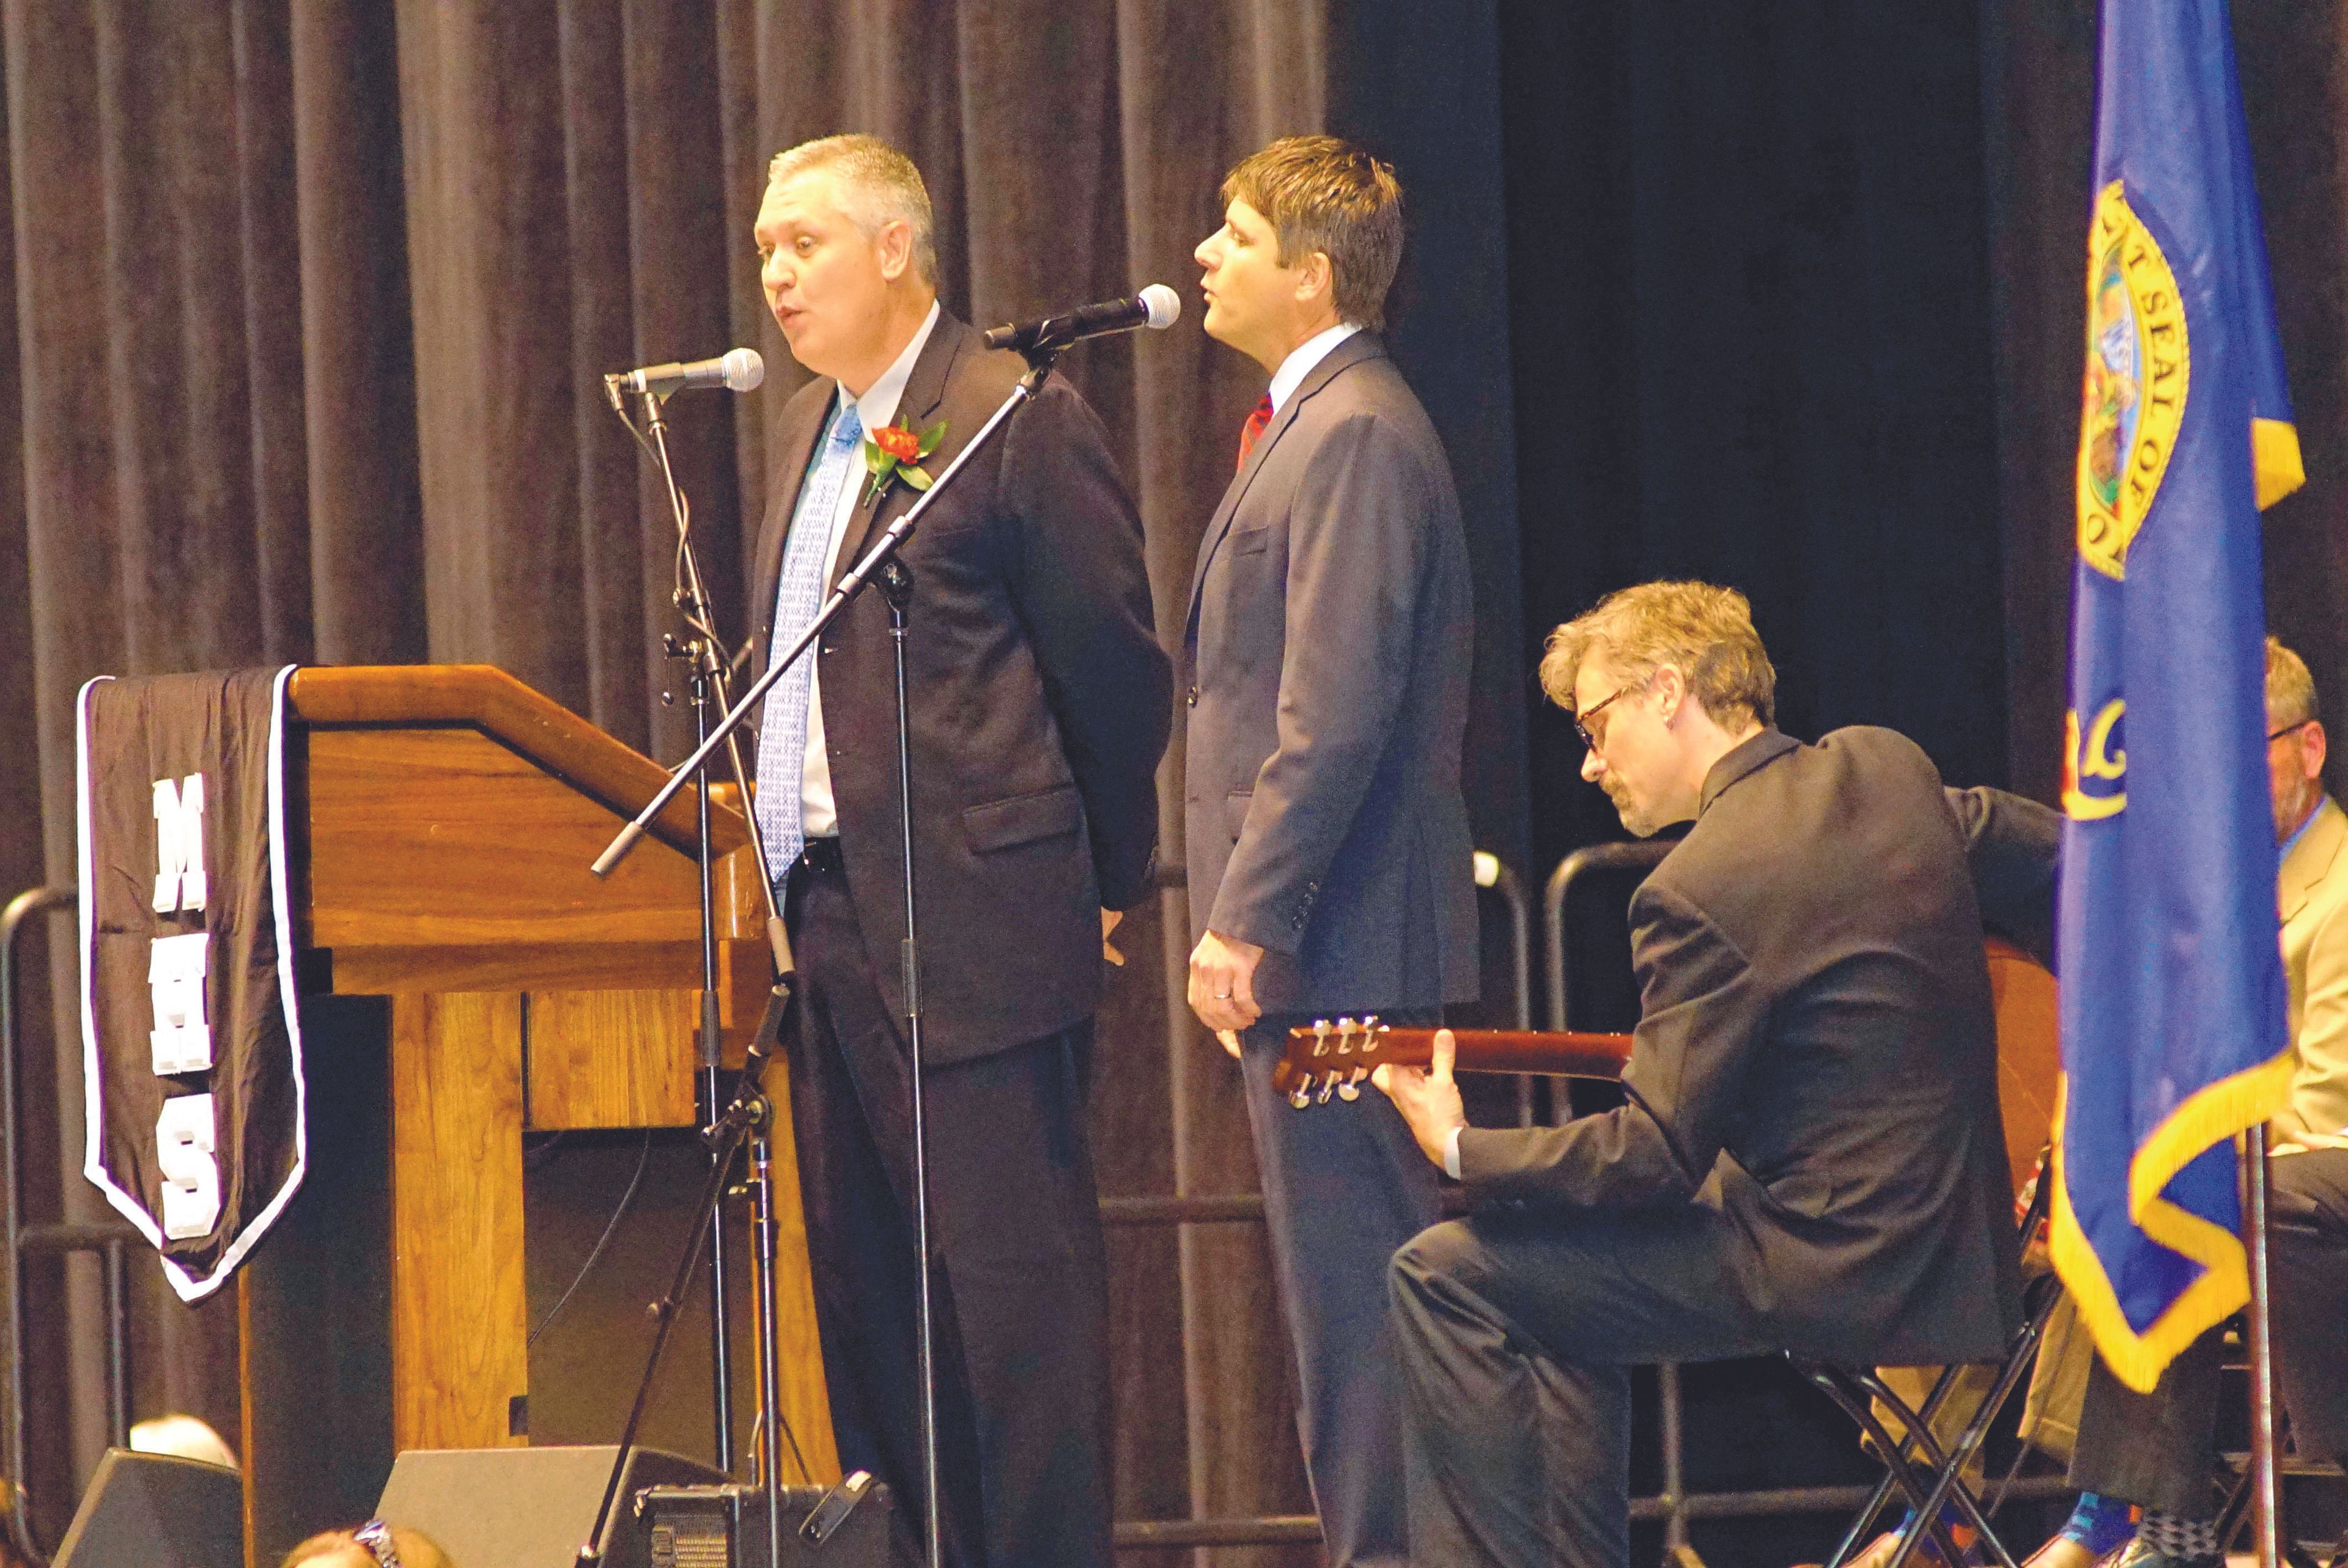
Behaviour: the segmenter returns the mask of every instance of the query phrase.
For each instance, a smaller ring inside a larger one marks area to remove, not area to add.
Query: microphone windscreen
[[[746,348],[734,348],[722,357],[725,386],[729,390],[739,392],[753,390],[762,385],[764,376],[763,358],[755,351]]]
[[[1153,283],[1141,290],[1139,296],[1148,308],[1147,326],[1153,330],[1161,330],[1170,326],[1179,319],[1181,308],[1180,298],[1173,289],[1161,283]]]

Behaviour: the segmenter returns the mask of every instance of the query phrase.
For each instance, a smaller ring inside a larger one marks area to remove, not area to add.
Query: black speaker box
[[[242,1568],[242,1484],[237,1471],[197,1460],[110,1449],[104,1454],[56,1556],[54,1568]]]
[[[787,1486],[780,1501],[780,1552],[770,1553],[766,1495],[759,1488],[743,1485],[648,1488],[637,1495],[634,1504],[646,1532],[652,1568],[907,1568],[920,1561],[918,1544],[895,1515],[889,1489],[860,1472],[840,1487]]]
[[[462,1568],[565,1568],[585,1543],[618,1448],[614,1445],[406,1451],[398,1455],[376,1508],[377,1518],[426,1534]],[[721,1481],[726,1478],[696,1461],[660,1450],[639,1448],[633,1451],[604,1534],[598,1543],[604,1568],[650,1568],[649,1536],[631,1506],[637,1492],[648,1487],[690,1486]]]

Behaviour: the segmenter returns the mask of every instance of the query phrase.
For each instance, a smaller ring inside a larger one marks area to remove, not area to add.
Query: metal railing
[[[130,1394],[129,1333],[126,1247],[141,1240],[128,1225],[60,1223],[27,1225],[23,1221],[19,1163],[18,1071],[24,1045],[17,994],[20,979],[19,938],[32,917],[77,907],[76,889],[52,886],[21,892],[0,913],[0,1259],[7,1270],[5,1327],[7,1374],[6,1483],[14,1494],[5,1500],[9,1532],[17,1553],[36,1563],[46,1561],[32,1538],[24,1487],[27,1463],[26,1378],[25,1361],[25,1260],[29,1256],[64,1256],[90,1252],[101,1258],[105,1300],[108,1442],[117,1448],[129,1446]]]

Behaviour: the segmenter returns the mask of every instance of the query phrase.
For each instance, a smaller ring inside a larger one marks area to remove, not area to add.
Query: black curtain
[[[2096,35],[2090,0],[2000,0],[1982,8],[1984,120],[1987,130],[2002,499],[2012,693],[2013,775],[2018,785],[2052,801],[2058,784],[2074,530],[2073,479],[2085,336],[2085,217],[2088,208]],[[2327,717],[2341,723],[2340,682],[2348,677],[2348,626],[2340,592],[2348,564],[2348,325],[2343,319],[2341,280],[2348,269],[2348,190],[2341,154],[2344,53],[2336,6],[2297,0],[2233,0],[2235,42],[2282,343],[2308,483],[2264,514],[2269,629],[2307,658]]]
[[[1555,7],[1529,2],[1502,5],[1509,264],[1526,603],[1519,670],[1529,672],[1546,631],[1617,586],[1661,577],[1701,577],[1744,589],[1777,670],[1781,724],[1806,738],[1846,723],[1887,723],[1917,738],[1954,782],[2004,782],[2006,711],[1978,48],[1970,8],[1803,1],[1763,6],[1663,8],[1612,0]],[[1531,722],[1535,864],[1620,831],[1601,793],[1576,781],[1581,747],[1562,715],[1543,707]]]

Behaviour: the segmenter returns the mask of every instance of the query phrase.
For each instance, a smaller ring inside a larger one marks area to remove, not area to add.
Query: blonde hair
[[[369,1549],[358,1543],[352,1529],[320,1532],[294,1545],[282,1560],[281,1568],[292,1568],[345,1553],[355,1553],[359,1561],[372,1566],[375,1559]],[[389,1532],[402,1568],[455,1568],[452,1561],[427,1536],[403,1526],[392,1526]]]
[[[2265,698],[2269,730],[2297,725],[2320,718],[2312,672],[2302,658],[2271,635],[2265,640]]]
[[[1574,711],[1574,681],[1591,649],[1603,649],[1610,671],[1627,687],[1639,686],[1666,663],[1683,671],[1690,692],[1716,723],[1732,729],[1741,721],[1773,723],[1775,671],[1752,623],[1749,601],[1735,589],[1694,581],[1656,581],[1621,589],[1550,633],[1539,671],[1545,694],[1570,712]]]
[[[803,173],[827,170],[841,177],[843,202],[849,216],[868,241],[873,240],[887,222],[902,220],[911,228],[913,262],[922,280],[934,291],[938,279],[932,209],[922,176],[909,157],[879,138],[862,134],[841,134],[805,142],[776,155],[767,166],[769,186]]]
[[[1385,301],[1399,265],[1404,240],[1400,187],[1390,164],[1340,138],[1323,135],[1282,138],[1244,159],[1226,174],[1220,191],[1223,206],[1243,200],[1272,224],[1278,241],[1277,262],[1284,268],[1316,251],[1325,254],[1331,264],[1334,303],[1341,321],[1375,331],[1383,329]]]

